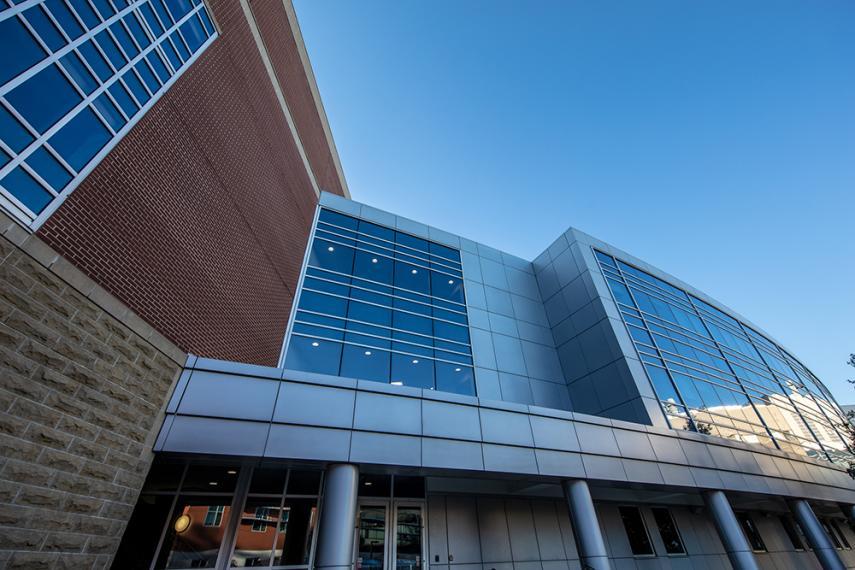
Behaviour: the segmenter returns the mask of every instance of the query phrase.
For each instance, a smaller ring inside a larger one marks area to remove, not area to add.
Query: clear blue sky
[[[698,287],[766,329],[805,362],[830,387],[841,403],[855,402],[855,389],[844,382],[855,374],[844,362],[855,348],[855,3],[847,1],[655,1],[401,1],[295,0],[300,23],[353,198],[434,225],[531,260],[570,225],[612,243]]]

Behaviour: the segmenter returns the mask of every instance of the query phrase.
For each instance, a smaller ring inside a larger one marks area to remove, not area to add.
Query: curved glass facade
[[[48,0],[21,2],[0,0],[0,205],[26,225],[36,225],[54,210],[63,196],[70,192],[218,34],[202,0]]]
[[[285,360],[286,368],[470,395],[475,394],[472,360],[460,254],[458,250],[396,230],[322,208],[313,237]]]
[[[600,251],[595,251],[600,266],[667,418],[673,428],[686,429],[751,443],[757,443],[809,456],[838,460],[849,457],[844,435],[838,427],[846,421],[829,392],[804,365],[773,341],[738,320],[681,289]]]

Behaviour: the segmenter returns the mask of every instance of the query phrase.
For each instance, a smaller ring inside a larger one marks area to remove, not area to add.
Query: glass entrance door
[[[412,501],[371,500],[360,503],[356,530],[355,563],[356,570],[422,570],[424,559],[423,548],[424,544],[423,503]]]

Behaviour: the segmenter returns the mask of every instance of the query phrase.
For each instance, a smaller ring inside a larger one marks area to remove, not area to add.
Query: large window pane
[[[47,55],[17,17],[11,17],[0,22],[0,83],[5,83],[40,61]]]
[[[461,279],[437,272],[431,272],[431,289],[432,295],[445,299],[459,303],[464,303],[463,282]]]
[[[167,529],[167,533],[155,569],[211,568],[215,565],[220,545],[224,537],[225,523],[229,516],[231,496],[180,496]]]
[[[288,352],[286,357],[285,368],[333,375],[338,374],[342,348],[340,343],[319,338],[310,338],[299,336],[291,336]]]
[[[391,259],[378,255],[360,251],[356,253],[353,274],[358,277],[369,280],[391,285],[393,282],[393,270],[394,264]]]
[[[669,510],[665,508],[651,508],[653,514],[663,543],[668,554],[686,554],[685,548],[673,518]]]
[[[389,382],[390,366],[390,356],[389,352],[373,348],[358,346],[345,345],[343,351],[340,375],[345,377],[383,382]]]
[[[111,136],[107,129],[88,107],[82,111],[57,132],[49,141],[51,145],[73,168],[80,170],[107,144]]]
[[[44,133],[69,111],[82,100],[80,96],[60,71],[56,65],[50,65],[34,76],[10,92],[6,97],[16,110],[39,132]]]
[[[420,388],[434,389],[435,385],[434,380],[434,361],[426,358],[397,354],[392,354],[392,363],[391,384],[409,386]]]
[[[279,499],[257,498],[249,497],[242,512],[240,521],[235,538],[235,544],[230,563],[232,567],[269,567],[273,551],[274,541],[277,533],[280,516]]]
[[[394,286],[425,294],[430,294],[430,282],[428,270],[405,262],[395,261]]]
[[[473,370],[471,367],[436,361],[435,365],[436,383],[436,390],[441,391],[473,396],[475,395],[475,388]]]
[[[648,533],[639,509],[635,507],[620,507],[619,510],[621,518],[633,555],[639,556],[654,555],[653,547],[650,541]]]
[[[276,539],[274,565],[304,565],[308,563],[317,520],[317,500],[309,498],[294,498],[288,497],[285,501],[279,525],[279,532]]]

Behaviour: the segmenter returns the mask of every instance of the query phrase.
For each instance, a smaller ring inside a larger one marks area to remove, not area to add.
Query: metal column
[[[800,499],[788,501],[790,508],[822,567],[826,570],[843,570],[845,567],[838,555],[831,541],[807,501]]]
[[[712,516],[719,536],[724,546],[734,570],[760,570],[753,552],[748,542],[725,494],[721,491],[708,491],[703,494],[704,501]]]
[[[580,561],[584,570],[611,570],[611,566],[599,523],[587,483],[583,480],[566,480],[561,483],[568,506],[571,520],[579,551]]]
[[[321,569],[349,570],[353,563],[353,550],[354,528],[356,517],[359,471],[357,466],[352,464],[333,464],[326,469],[322,512],[319,520],[318,543],[314,567]]]

